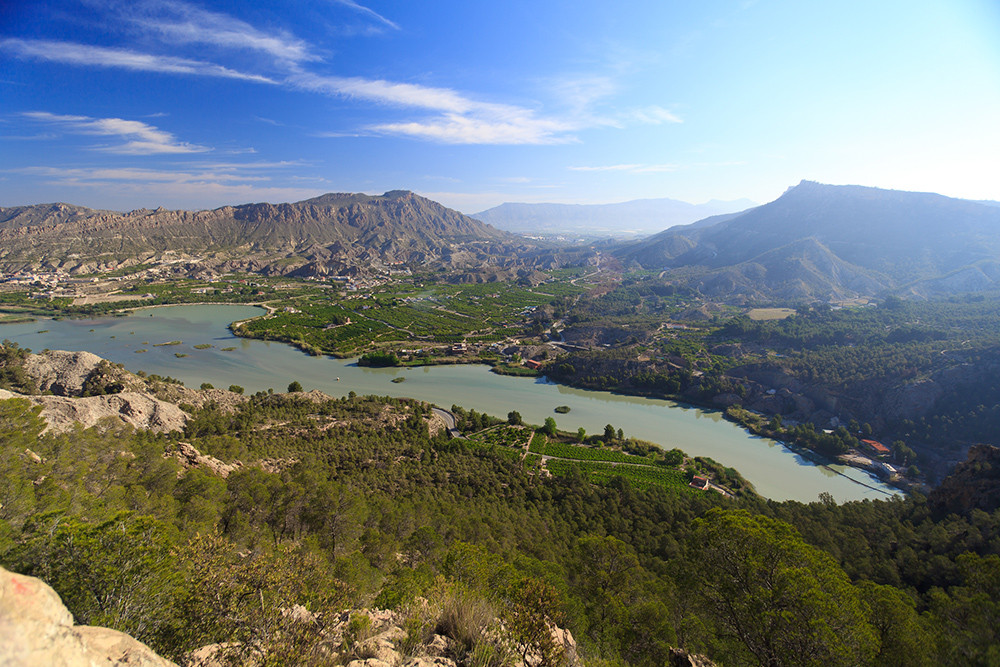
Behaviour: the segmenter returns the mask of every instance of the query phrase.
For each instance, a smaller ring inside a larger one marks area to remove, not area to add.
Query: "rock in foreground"
[[[0,662],[6,667],[95,667],[101,665],[126,665],[138,667],[177,667],[174,663],[161,658],[146,645],[123,633],[106,628],[74,625],[72,616],[53,589],[39,579],[10,572],[0,566]]]

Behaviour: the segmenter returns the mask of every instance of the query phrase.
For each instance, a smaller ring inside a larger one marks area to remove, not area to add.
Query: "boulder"
[[[30,355],[24,361],[24,371],[36,381],[41,391],[51,391],[55,394],[65,396],[79,395],[87,378],[91,375],[103,360],[93,353],[82,351],[71,351],[49,350],[40,354]]]
[[[185,470],[195,467],[203,467],[213,474],[226,479],[230,473],[243,465],[239,462],[228,464],[210,455],[203,454],[189,443],[185,442],[178,442],[175,451],[167,453],[163,456],[176,459]],[[286,610],[285,614],[296,614],[301,615],[302,612],[309,613],[304,607],[298,605],[291,611]]]
[[[107,665],[125,665],[137,667],[177,667],[174,663],[160,657],[144,644],[126,634],[106,628],[74,625],[72,616],[53,589],[39,579],[10,572],[0,566],[0,654],[4,667],[95,667]]]

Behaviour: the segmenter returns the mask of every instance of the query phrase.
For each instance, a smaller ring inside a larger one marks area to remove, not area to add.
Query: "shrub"
[[[434,632],[451,638],[466,652],[472,652],[478,644],[484,641],[488,630],[494,624],[496,617],[492,608],[486,600],[474,597],[464,592],[452,591],[445,600]]]

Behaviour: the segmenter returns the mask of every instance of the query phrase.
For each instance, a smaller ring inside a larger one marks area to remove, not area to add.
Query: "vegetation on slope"
[[[211,642],[238,641],[273,664],[320,661],[323,628],[344,608],[370,606],[410,609],[419,595],[491,609],[478,623],[502,622],[513,642],[535,642],[542,653],[552,648],[529,628],[558,619],[578,636],[585,659],[594,664],[663,665],[668,646],[684,646],[729,664],[988,664],[997,644],[1000,512],[975,510],[965,515],[934,516],[921,498],[864,503],[768,503],[638,486],[616,476],[598,484],[587,483],[572,466],[564,476],[544,477],[528,463],[473,443],[428,435],[424,405],[370,396],[323,400],[304,395],[259,394],[231,414],[210,406],[196,413],[182,436],[95,428],[66,435],[43,435],[36,411],[19,399],[0,402],[0,562],[12,569],[41,576],[54,586],[82,623],[105,623],[130,632],[170,657]],[[209,455],[244,463],[224,478],[200,467],[181,470],[169,454],[182,438]],[[279,610],[300,603],[319,615],[317,625],[291,627]],[[442,613],[433,619],[414,615],[414,632],[461,632]],[[480,633],[455,657],[465,663],[486,651]]]

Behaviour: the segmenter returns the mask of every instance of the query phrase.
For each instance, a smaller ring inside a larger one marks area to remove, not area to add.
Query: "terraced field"
[[[530,436],[529,452],[524,459],[525,466],[532,467],[541,465],[553,475],[562,476],[568,475],[575,468],[585,475],[591,482],[606,483],[617,476],[627,479],[634,485],[642,488],[659,487],[691,492],[685,472],[677,467],[664,465],[662,460],[657,462],[654,458],[634,455],[617,450],[552,441],[544,434],[514,427],[500,426],[472,435],[470,441],[481,447],[489,447],[522,455],[525,441]]]
[[[552,474],[561,476],[570,474],[571,470],[577,468],[590,482],[605,483],[618,476],[627,479],[636,486],[643,488],[656,486],[686,492],[696,492],[688,484],[685,474],[680,469],[649,466],[621,465],[612,465],[608,463],[589,461],[573,461],[562,459],[550,459],[545,466]]]

